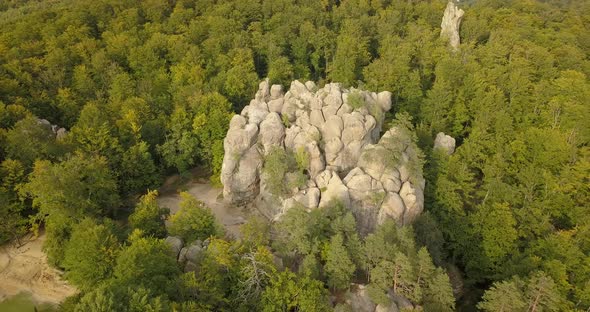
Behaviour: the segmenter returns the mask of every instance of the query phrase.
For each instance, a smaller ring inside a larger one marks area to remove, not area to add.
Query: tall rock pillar
[[[464,13],[462,9],[458,8],[454,1],[449,1],[445,10],[442,21],[441,26],[441,37],[448,38],[450,45],[455,49],[459,48],[460,41],[459,30],[460,26]]]

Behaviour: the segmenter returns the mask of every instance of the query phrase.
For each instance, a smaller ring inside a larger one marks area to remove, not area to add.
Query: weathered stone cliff
[[[384,116],[391,107],[391,93],[386,91],[379,93],[342,88],[340,84],[332,83],[319,90],[313,82],[293,81],[288,92],[284,94],[281,85],[271,85],[266,80],[261,82],[255,97],[241,113],[233,117],[224,143],[225,154],[221,175],[225,199],[237,204],[243,204],[256,200],[260,209],[271,218],[278,218],[289,209],[296,206],[310,210],[320,208],[335,200],[352,209],[363,232],[370,232],[378,224],[389,218],[395,219],[400,225],[410,223],[423,211],[423,192],[424,186],[418,149],[407,130],[400,127],[392,127],[381,138]],[[297,158],[299,167],[280,171],[281,177],[272,176],[265,160],[278,150],[285,155],[283,159]]]

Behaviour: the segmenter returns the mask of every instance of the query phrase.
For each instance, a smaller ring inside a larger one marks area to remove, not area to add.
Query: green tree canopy
[[[222,230],[216,220],[210,209],[204,204],[188,193],[184,192],[179,195],[183,198],[180,203],[180,210],[175,213],[173,213],[170,219],[170,224],[168,228],[170,234],[176,236],[182,237],[185,242],[192,242],[198,239],[203,240],[212,236],[219,236],[222,234]]]
[[[136,229],[141,231],[144,235],[159,238],[164,238],[167,233],[164,221],[165,217],[169,214],[169,209],[160,207],[157,202],[158,191],[148,191],[148,193],[142,196],[136,206],[133,213],[129,217],[128,221],[131,229],[134,230]]]
[[[94,220],[87,218],[74,226],[71,233],[71,236],[65,248],[64,258],[62,265],[67,271],[66,276],[68,280],[84,291],[89,291],[102,281],[111,277],[113,270],[120,248],[119,243],[111,228],[113,225],[108,223],[102,224],[97,224]]]

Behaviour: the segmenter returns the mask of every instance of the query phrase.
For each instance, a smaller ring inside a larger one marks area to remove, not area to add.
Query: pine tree
[[[337,234],[332,237],[328,247],[324,269],[328,277],[328,285],[334,289],[345,289],[349,287],[349,284],[354,273],[355,267],[344,245],[342,234]]]
[[[482,298],[483,300],[477,305],[480,310],[487,311],[501,312],[516,311],[524,311],[527,307],[525,300],[522,295],[522,282],[519,278],[514,278],[509,281],[503,281],[494,283],[490,289],[485,292]]]
[[[425,288],[423,296],[424,308],[428,311],[439,311],[443,312],[455,310],[455,300],[449,278],[445,271],[438,267],[428,282],[428,286]]]

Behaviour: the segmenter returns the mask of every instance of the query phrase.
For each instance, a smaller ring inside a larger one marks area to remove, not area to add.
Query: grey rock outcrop
[[[178,258],[180,252],[183,247],[184,243],[182,239],[178,237],[173,236],[170,236],[166,237],[165,242],[170,246],[171,254],[176,258]]]
[[[369,295],[367,285],[359,284],[351,284],[351,286],[343,297],[344,301],[340,306],[342,311],[365,312],[392,312],[422,310],[419,306],[414,306],[411,301],[405,297],[394,293],[391,289],[386,293],[388,304],[374,302]]]
[[[378,304],[375,310],[375,312],[399,312],[399,310],[396,304],[392,302],[388,305],[380,304]]]
[[[447,38],[449,40],[449,44],[455,49],[459,48],[460,42],[460,37],[459,32],[460,26],[463,16],[465,12],[457,6],[454,0],[448,1],[448,3],[444,13],[441,25],[441,37]]]
[[[173,236],[169,236],[164,240],[170,247],[171,254],[176,258],[179,265],[185,272],[196,271],[205,251],[207,247],[204,243],[199,240],[193,242],[189,244],[185,245],[182,239],[178,237]]]
[[[455,149],[456,140],[452,137],[442,132],[439,132],[436,137],[434,143],[434,149],[440,149],[444,151],[449,155],[453,154]]]
[[[272,218],[278,218],[294,206],[301,206],[308,210],[322,208],[336,201],[351,209],[355,215],[363,232],[370,232],[376,225],[393,218],[401,225],[412,222],[423,209],[424,201],[423,196],[424,182],[421,172],[418,149],[407,130],[393,127],[380,138],[385,114],[392,106],[391,93],[387,91],[376,93],[352,88],[346,89],[337,83],[331,83],[319,88],[312,82],[293,81],[288,91],[284,94],[281,86],[276,85],[270,86],[267,80],[261,82],[254,99],[237,115],[232,118],[224,144],[225,155],[222,167],[221,179],[224,186],[224,198],[235,204],[266,202],[263,213]],[[271,194],[269,183],[277,183],[266,178],[264,173],[265,157],[276,148],[292,155],[305,155],[306,159],[299,171],[286,173],[282,180],[286,190],[285,194]],[[290,183],[300,178],[303,173],[305,183]]]
[[[348,291],[345,296],[345,300],[346,304],[350,306],[353,312],[374,312],[376,308],[376,304],[369,298],[367,287],[361,284],[352,285],[351,290]]]
[[[68,131],[64,128],[57,125],[54,125],[46,119],[37,119],[38,124],[51,131],[55,137],[56,140],[60,141],[64,140],[67,135]]]
[[[414,309],[414,305],[412,304],[410,300],[409,300],[403,296],[396,294],[391,290],[390,289],[388,296],[395,304],[397,308],[403,311],[404,310],[412,310]]]

